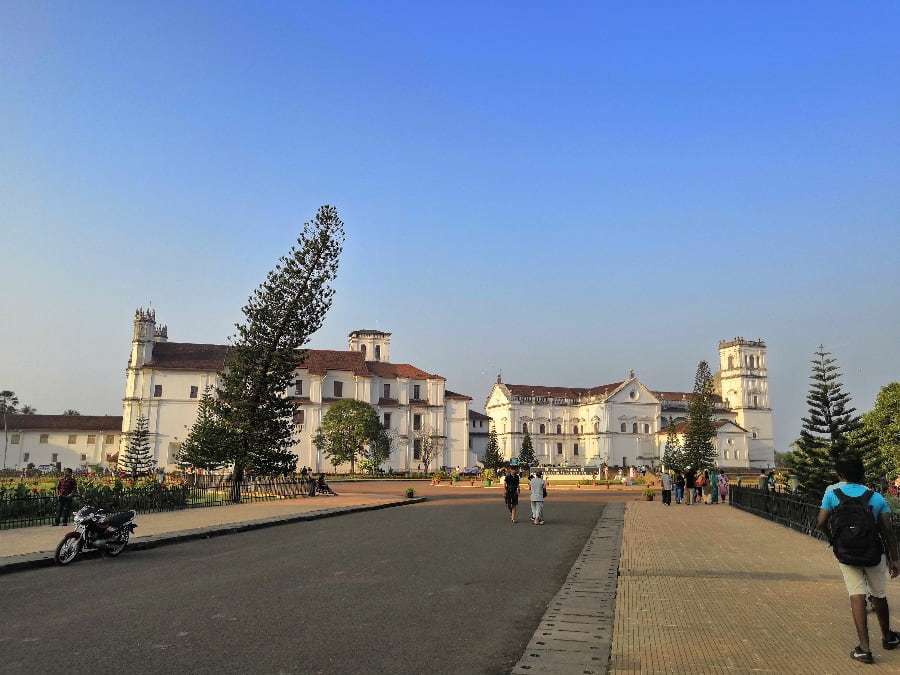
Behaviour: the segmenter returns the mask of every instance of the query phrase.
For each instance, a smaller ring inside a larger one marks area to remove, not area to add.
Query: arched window
[[[753,439],[757,439],[757,431],[754,429],[751,434]]]
[[[646,434],[650,432],[650,425],[645,423],[643,426],[643,430],[645,434]]]
[[[632,424],[632,433],[638,433],[638,425],[636,422]]]
[[[523,423],[522,428],[522,432],[523,434],[528,433],[528,428],[527,423]]]
[[[620,431],[623,432],[623,433],[627,431],[627,427],[625,422],[622,422],[620,426]]]
[[[557,425],[556,428],[556,434],[558,434],[558,435],[562,433],[561,426],[562,425]]]
[[[375,345],[375,361],[380,361],[381,352],[380,347],[380,345]]]
[[[594,425],[594,431],[595,433],[599,433],[600,429],[600,425],[599,422],[595,422]]]
[[[756,407],[758,406],[758,396],[754,395],[753,398],[753,406]]]
[[[364,344],[360,345],[360,351],[362,354],[365,361],[366,355],[366,346],[367,345]]]
[[[578,433],[578,428],[576,424],[574,427],[573,425],[573,429],[572,433],[575,435],[579,434]]]
[[[545,426],[544,424],[540,424],[539,429],[540,434],[544,434],[545,432]]]
[[[729,370],[734,368],[733,357],[734,356],[730,355],[728,357],[728,366],[727,366]]]

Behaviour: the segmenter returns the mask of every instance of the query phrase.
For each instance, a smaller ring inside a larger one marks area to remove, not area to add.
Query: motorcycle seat
[[[134,511],[125,511],[123,512],[118,512],[110,514],[104,517],[102,521],[104,525],[115,527],[123,525],[134,518]]]

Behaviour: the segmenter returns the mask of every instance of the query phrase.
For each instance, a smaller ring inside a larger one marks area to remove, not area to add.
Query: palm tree
[[[27,415],[33,415],[37,413],[37,409],[31,405],[25,404],[18,410],[18,414]]]
[[[62,415],[69,416],[80,416],[81,414],[78,410],[72,409],[67,409],[62,412]]]
[[[7,465],[8,434],[7,419],[7,414],[11,414],[15,413],[19,402],[17,397],[13,391],[9,390],[4,390],[0,392],[0,413],[2,413],[4,433],[4,453],[3,468],[6,469]]]

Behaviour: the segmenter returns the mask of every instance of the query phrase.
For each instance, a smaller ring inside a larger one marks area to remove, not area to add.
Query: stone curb
[[[511,675],[529,675],[540,673],[591,675],[601,675],[608,672],[612,644],[618,571],[624,524],[625,503],[619,502],[606,505],[596,525],[559,591],[551,601],[538,627],[527,646],[521,658],[511,671]]]
[[[303,513],[240,522],[230,523],[137,538],[129,543],[128,550],[142,550],[199,539],[204,539],[292,523],[322,519],[337,516],[425,502],[425,496],[382,503],[325,509]],[[15,556],[0,557],[0,575],[28,569],[55,565],[54,555],[55,551],[43,551]],[[90,551],[81,555],[88,558],[100,556],[100,551]]]

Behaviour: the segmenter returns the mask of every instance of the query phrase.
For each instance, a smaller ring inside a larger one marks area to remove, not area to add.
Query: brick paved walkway
[[[726,505],[665,506],[657,502],[630,502],[626,511],[610,673],[851,673],[855,672],[900,673],[900,651],[883,651],[876,619],[870,614],[869,626],[876,666],[853,663],[848,654],[856,643],[847,594],[830,549],[822,542]],[[900,579],[888,585],[894,628],[900,628]]]
[[[387,503],[402,497],[399,489],[396,496],[358,493],[328,497],[303,498],[235,505],[195,508],[176,511],[136,515],[137,527],[133,541],[139,541],[145,537],[236,523],[310,513],[320,510]],[[64,533],[72,529],[71,522],[68,528],[47,525],[0,531],[0,562],[5,557],[54,550]]]

